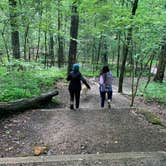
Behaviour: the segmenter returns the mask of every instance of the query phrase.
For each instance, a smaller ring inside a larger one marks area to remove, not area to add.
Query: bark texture
[[[127,37],[123,47],[123,58],[121,67],[120,72],[119,83],[118,92],[121,93],[122,93],[123,89],[123,82],[125,70],[125,66],[126,64],[127,58],[129,51],[130,46],[132,39],[132,28],[131,26],[128,30]],[[138,5],[138,0],[134,0],[132,9],[131,14],[131,20],[133,17],[136,13],[136,12]]]
[[[10,12],[10,17],[11,33],[11,40],[13,55],[14,58],[19,59],[20,57],[20,46],[19,37],[18,24],[17,15],[19,14],[15,11],[17,11],[16,6],[17,8],[17,1],[15,0],[9,0]]]
[[[159,82],[163,82],[165,69],[166,65],[166,45],[164,42],[163,45],[161,47],[161,52],[159,62],[157,69],[157,72],[154,78],[154,81]]]
[[[79,22],[79,17],[77,9],[77,2],[75,2],[77,1],[73,2],[72,7],[71,25],[70,30],[70,39],[71,37],[70,42],[69,54],[68,61],[68,74],[72,68],[72,66],[76,61],[77,45],[78,28]]]

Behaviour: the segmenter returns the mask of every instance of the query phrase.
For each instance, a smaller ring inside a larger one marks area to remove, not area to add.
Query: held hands
[[[86,85],[87,89],[89,89],[90,91],[91,88],[88,84]]]
[[[91,88],[87,82],[85,84],[88,90],[89,89],[90,91]]]

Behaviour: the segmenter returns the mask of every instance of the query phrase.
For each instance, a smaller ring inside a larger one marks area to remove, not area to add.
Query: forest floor
[[[113,95],[112,106],[110,110],[106,106],[105,110],[100,108],[100,99],[97,81],[92,78],[88,80],[91,87],[91,89],[87,94],[87,96],[81,95],[80,107],[79,111],[69,110],[69,95],[67,85],[59,81],[57,85],[59,92],[58,99],[60,102],[59,108],[41,109],[37,109],[31,110],[9,117],[0,120],[0,157],[23,156],[27,156],[34,155],[34,147],[48,147],[44,155],[76,154],[93,154],[100,153],[123,152],[139,152],[166,151],[166,128],[162,126],[150,124],[145,117],[137,111],[140,108],[151,110],[161,119],[162,123],[166,126],[166,108],[160,106],[156,103],[147,103],[141,98],[136,98],[135,106],[134,110],[129,108],[130,104],[129,96],[130,92],[130,80],[125,78],[124,85],[124,94],[117,93],[117,79],[114,80],[113,89],[114,90]]]

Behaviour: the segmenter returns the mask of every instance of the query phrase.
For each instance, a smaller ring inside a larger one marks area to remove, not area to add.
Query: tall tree
[[[131,44],[132,36],[132,27],[131,27],[128,29],[127,36],[125,39],[123,50],[123,56],[120,72],[119,83],[118,92],[121,93],[122,93],[123,86],[123,82],[125,70],[125,67],[128,54],[130,45]],[[132,5],[131,18],[133,18],[133,17],[136,13],[137,8],[138,4],[138,0],[134,0],[133,4]]]
[[[62,24],[62,0],[58,0],[58,67],[62,67],[62,66],[64,62],[64,57],[63,42],[63,38],[61,34]]]
[[[117,56],[117,77],[119,77],[119,69],[120,55],[120,47],[121,49],[120,44],[120,32],[118,32],[117,37],[118,41],[118,45]]]
[[[107,42],[106,37],[104,37],[103,42],[103,48],[102,57],[102,61],[103,65],[107,65],[108,63],[108,52],[107,48],[108,50],[107,46]]]
[[[77,43],[78,29],[79,21],[78,6],[78,1],[76,0],[72,3],[72,12],[71,19],[70,34],[70,45],[69,49],[68,64],[68,71],[69,73],[72,68],[72,66],[76,61],[77,45]]]
[[[28,59],[27,58],[26,56],[27,52],[27,45],[28,37],[29,27],[29,23],[28,23],[25,29],[24,40],[24,60]]]
[[[98,65],[100,57],[102,44],[103,36],[102,31],[99,39],[99,41],[97,51],[96,65],[96,71],[98,69]]]
[[[5,48],[8,61],[10,61],[9,49],[8,48],[8,43],[5,38],[5,32],[6,24],[4,22],[4,26],[2,32],[3,33],[1,33],[4,44],[4,46]]]
[[[166,34],[165,36],[166,30],[166,26],[164,26],[163,29],[164,34],[162,43],[161,44],[161,49],[160,54],[159,61],[157,69],[157,72],[154,78],[154,81],[159,82],[163,82],[164,75],[165,71],[166,63]],[[164,8],[166,9],[166,2]]]
[[[9,0],[10,16],[11,33],[11,40],[13,55],[14,58],[19,59],[20,57],[20,49],[19,34],[18,27],[19,29],[18,22],[18,13],[16,7],[17,9],[17,1],[15,0]]]
[[[54,51],[54,40],[53,35],[54,34],[50,33],[50,37],[49,48],[49,54],[51,59],[50,64],[52,66],[56,65],[55,64]]]
[[[42,0],[38,0],[38,4],[37,8],[39,16],[39,21],[38,34],[37,46],[36,57],[36,61],[39,57],[39,53],[41,38],[41,25],[43,12],[42,7],[43,3],[42,5]]]
[[[163,39],[163,42],[161,46],[161,50],[159,58],[159,62],[157,68],[157,72],[154,78],[154,81],[158,82],[162,82],[164,77],[165,70],[166,64],[166,41],[165,43],[166,39],[165,41]]]

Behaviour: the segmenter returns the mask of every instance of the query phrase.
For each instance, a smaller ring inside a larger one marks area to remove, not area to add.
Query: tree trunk
[[[63,38],[61,34],[62,24],[62,15],[61,6],[62,8],[61,2],[62,4],[61,0],[58,0],[58,66],[59,68],[63,66],[64,62],[64,52],[63,48],[64,50],[63,45]]]
[[[77,9],[77,1],[74,1],[72,5],[72,13],[71,20],[70,35],[70,46],[69,50],[68,65],[68,74],[71,71],[72,67],[72,66],[76,61],[77,45],[78,28],[79,22],[79,17]]]
[[[39,27],[38,32],[38,40],[37,45],[36,58],[36,62],[39,57],[40,41],[41,37],[41,30],[40,26],[41,24],[43,11],[42,10],[42,0],[39,0],[38,3],[38,7],[40,19]]]
[[[58,66],[59,68],[63,66],[64,62],[64,54],[63,45],[64,47],[63,42],[63,38],[60,36],[58,36]]]
[[[157,72],[154,78],[154,81],[157,82],[161,82],[162,84],[163,81],[165,69],[166,63],[166,43],[163,43],[161,47],[161,51],[160,55],[159,62],[157,69]]]
[[[108,63],[108,57],[107,53],[108,55],[107,47],[107,43],[106,38],[104,38],[103,43],[103,54],[102,59],[103,65],[107,65]]]
[[[50,34],[50,39],[49,48],[49,52],[51,59],[50,65],[53,66],[55,65],[54,52],[54,41],[53,34]]]
[[[48,68],[48,56],[47,43],[47,32],[45,30],[44,35],[44,47],[45,51],[44,56],[44,62],[45,68]]]
[[[4,25],[2,33],[2,37],[4,44],[5,48],[8,61],[10,61],[9,51],[7,42],[5,38],[5,31],[6,25]]]
[[[121,93],[122,93],[123,89],[123,82],[125,70],[125,67],[128,54],[130,45],[132,38],[132,28],[131,26],[128,30],[127,37],[127,39],[125,40],[123,52],[123,58],[120,71],[119,83],[118,92]],[[138,0],[134,0],[131,14],[131,20],[136,13],[137,8],[138,4]]]
[[[122,93],[123,87],[123,81],[124,77],[125,69],[126,62],[128,53],[128,45],[130,41],[128,37],[127,44],[126,41],[123,47],[123,56],[120,72],[119,83],[118,92],[121,93]]]
[[[31,49],[29,45],[28,52],[28,60],[30,63],[31,57]]]
[[[27,58],[26,56],[27,52],[27,40],[29,29],[29,24],[28,24],[25,30],[24,39],[24,60],[28,59]]]
[[[138,90],[139,82],[142,76],[143,72],[148,66],[149,63],[152,63],[152,61],[154,57],[152,54],[149,59],[146,61],[146,55],[142,60],[142,62],[144,62],[145,64],[144,66],[143,63],[142,63],[140,64],[141,68],[140,67],[139,73],[135,84],[135,73],[134,69],[135,71],[134,64],[133,62],[132,66],[132,97],[131,95],[132,99],[131,97],[131,102],[130,106],[132,107],[134,105],[134,101]]]
[[[117,54],[118,52],[117,57],[117,77],[119,77],[119,67],[120,63],[119,65],[120,59],[120,31],[117,36],[118,36],[118,47]]]
[[[149,83],[151,79],[151,70],[153,62],[155,55],[155,53],[153,53],[152,56],[152,58],[150,62],[149,70],[148,75],[148,79],[145,86],[144,90],[145,92],[145,90],[148,86]]]
[[[99,40],[97,53],[96,66],[96,70],[98,70],[98,65],[100,57],[102,44],[102,32]]]
[[[36,62],[39,57],[39,53],[40,45],[40,39],[41,31],[39,26],[38,33],[38,40],[37,45],[36,58]]]
[[[16,10],[17,5],[17,1],[15,0],[9,0],[10,13],[10,17],[11,33],[11,40],[12,48],[13,56],[14,58],[19,59],[20,57],[20,49],[19,34],[18,28],[17,13],[17,8]]]

